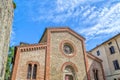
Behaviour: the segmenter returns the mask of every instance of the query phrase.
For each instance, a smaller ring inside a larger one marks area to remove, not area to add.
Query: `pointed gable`
[[[39,42],[40,43],[48,42],[47,41],[47,37],[48,35],[46,34],[50,34],[51,32],[67,32],[79,39],[83,41],[85,40],[85,38],[71,29],[67,27],[60,27],[62,28],[58,27],[60,28],[46,28]],[[48,33],[49,31],[50,33]]]

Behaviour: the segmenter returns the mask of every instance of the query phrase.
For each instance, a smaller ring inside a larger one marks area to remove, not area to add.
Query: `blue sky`
[[[87,50],[89,50],[93,48],[103,42],[117,34],[120,33],[120,0],[76,0],[14,0],[17,6],[17,7],[14,12],[13,28],[11,37],[11,41],[10,45],[12,46],[19,45],[20,42],[24,42],[32,44],[33,43],[37,43],[41,37],[45,28],[48,27],[57,27],[68,26],[76,32],[86,38],[86,46]]]

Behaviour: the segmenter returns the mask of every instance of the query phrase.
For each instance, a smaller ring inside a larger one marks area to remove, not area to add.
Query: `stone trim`
[[[72,35],[79,39],[80,40],[84,41],[86,39],[74,31],[69,28],[49,28],[47,29],[51,32],[68,32]]]
[[[100,63],[102,62],[102,60],[91,54],[85,53],[88,55],[86,56]]]
[[[45,64],[45,80],[50,80],[50,31],[47,30],[47,47],[46,51]]]
[[[64,55],[66,57],[71,58],[75,56],[77,51],[76,47],[75,46],[71,41],[67,40],[63,40],[60,44],[59,48],[61,49],[59,49],[63,56]],[[75,51],[71,54],[73,55],[68,55],[64,53],[63,49],[63,45],[66,43],[67,43],[71,45],[72,45],[72,46],[74,50]]]
[[[92,79],[90,77],[89,67],[88,58],[86,53],[85,44],[83,40],[82,42],[83,53],[84,59],[85,68],[86,70],[87,80],[88,80]]]
[[[75,64],[71,62],[66,62],[62,65],[61,70],[62,71],[64,71],[64,68],[69,65],[73,67],[76,73],[77,71],[78,73],[78,70]]]

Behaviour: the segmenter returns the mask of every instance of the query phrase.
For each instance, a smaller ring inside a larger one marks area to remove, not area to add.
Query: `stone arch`
[[[71,62],[65,62],[62,66],[61,71],[64,71],[65,67],[69,65],[72,66],[75,71],[78,72],[78,70],[75,64]]]
[[[76,80],[77,79],[77,75],[76,77],[78,70],[76,66],[74,66],[76,65],[71,62],[67,62],[62,65],[62,66],[63,80]]]
[[[39,76],[40,73],[40,65],[39,62],[36,61],[29,61],[26,63],[26,77],[27,79],[32,78],[32,79],[38,79],[39,78],[38,76]],[[30,75],[32,75],[32,76],[29,77],[29,65],[31,65],[31,71],[30,71]],[[33,76],[33,75],[35,75]]]

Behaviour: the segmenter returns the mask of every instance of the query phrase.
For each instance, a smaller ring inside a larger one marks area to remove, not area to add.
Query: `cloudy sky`
[[[19,45],[20,42],[33,43],[37,43],[41,37],[45,28],[47,27],[56,26],[60,27],[64,26],[68,26],[79,34],[86,38],[86,46],[87,50],[89,50],[93,48],[103,42],[107,40],[117,34],[120,33],[120,0],[14,0],[17,6],[16,10],[14,12],[14,17],[12,34],[11,39],[11,46]]]

